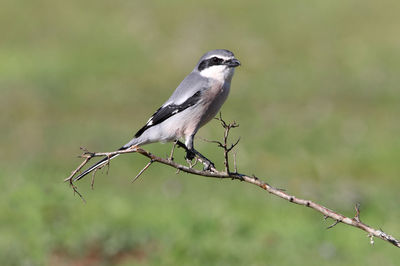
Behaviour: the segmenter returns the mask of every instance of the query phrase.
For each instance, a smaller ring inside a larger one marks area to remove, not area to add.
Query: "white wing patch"
[[[150,117],[146,124],[148,126],[154,125],[153,124],[153,118],[155,116]]]

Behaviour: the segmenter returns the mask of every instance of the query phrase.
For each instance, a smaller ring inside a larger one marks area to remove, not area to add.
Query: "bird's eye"
[[[198,67],[198,70],[201,71],[207,68],[218,65],[222,65],[224,62],[225,61],[221,58],[217,57],[212,57],[207,59],[206,59],[201,62]]]
[[[213,63],[219,63],[220,59],[216,57],[213,57],[212,60]]]

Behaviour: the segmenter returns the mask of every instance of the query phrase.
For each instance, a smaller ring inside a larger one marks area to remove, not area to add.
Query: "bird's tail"
[[[79,180],[88,174],[97,169],[99,169],[108,163],[109,163],[110,160],[120,155],[121,154],[115,154],[108,157],[105,157],[101,160],[87,169],[83,172],[73,179],[74,182]],[[127,146],[125,145],[119,149],[119,151],[128,149],[131,146]]]
[[[107,157],[104,158],[95,164],[90,167],[73,179],[74,182],[79,180],[85,176],[93,171],[102,167],[108,163],[109,161],[110,160],[118,156],[120,154],[117,154]]]
[[[110,160],[116,157],[121,154],[115,154],[108,157],[106,157],[101,160],[87,169],[83,172],[73,179],[73,182],[77,181],[83,178],[83,177],[97,169],[98,169],[109,163]],[[135,138],[120,148],[119,151],[126,150],[132,146],[141,144],[142,142],[140,138]]]

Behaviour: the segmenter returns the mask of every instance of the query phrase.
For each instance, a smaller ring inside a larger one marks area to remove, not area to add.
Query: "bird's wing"
[[[209,83],[208,79],[202,76],[198,73],[198,72],[194,71],[187,76],[185,78],[179,85],[175,90],[168,100],[165,102],[163,106],[169,105],[172,104],[179,105],[183,103],[198,91],[207,89],[209,87]]]
[[[135,138],[137,138],[141,136],[147,129],[151,127],[161,123],[171,117],[177,114],[194,105],[200,101],[201,97],[202,90],[198,90],[198,91],[194,93],[191,97],[187,98],[183,103],[179,104],[174,104],[172,103],[168,105],[164,105],[157,110],[150,118],[147,122],[145,126],[144,126],[135,134]]]

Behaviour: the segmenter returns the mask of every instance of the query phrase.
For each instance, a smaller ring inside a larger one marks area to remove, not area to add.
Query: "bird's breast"
[[[230,83],[228,83],[214,82],[207,91],[204,92],[204,95],[203,108],[205,108],[204,116],[202,117],[200,125],[201,126],[208,122],[209,121],[214,118],[227,98],[230,88]]]

